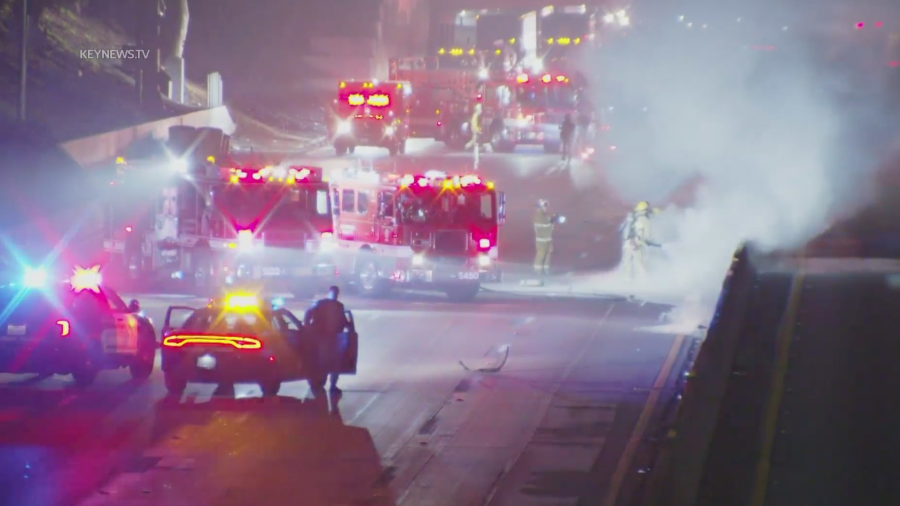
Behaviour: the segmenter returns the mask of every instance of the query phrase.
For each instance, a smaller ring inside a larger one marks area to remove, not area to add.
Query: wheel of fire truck
[[[390,284],[388,280],[379,278],[377,266],[374,260],[364,253],[362,258],[358,260],[356,272],[356,284],[360,295],[371,297],[380,297],[386,295],[390,290]]]
[[[185,378],[177,376],[171,372],[166,372],[164,376],[164,382],[168,393],[174,395],[181,395],[186,389],[187,385],[187,381]]]
[[[475,299],[480,290],[480,284],[476,283],[467,284],[450,287],[445,292],[449,299],[455,302],[469,302]]]

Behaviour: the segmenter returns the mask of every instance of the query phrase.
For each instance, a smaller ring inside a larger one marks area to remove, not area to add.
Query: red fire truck
[[[394,288],[405,288],[444,291],[452,300],[472,300],[479,291],[481,282],[499,280],[498,251],[499,230],[505,219],[505,195],[495,190],[493,183],[473,175],[455,176],[434,172],[423,175],[381,175],[372,171],[349,170],[331,185],[335,232],[338,245],[335,259],[344,281],[356,286],[364,295],[382,296]]]
[[[465,137],[461,127],[471,116],[473,98],[477,93],[479,83],[486,78],[485,54],[472,49],[453,48],[449,50],[440,49],[436,56],[425,58],[401,58],[390,60],[391,79],[401,80],[410,83],[415,91],[413,99],[410,104],[410,136],[416,138],[431,138],[443,142],[456,149],[462,148],[469,139]]]
[[[506,80],[491,80],[486,82],[482,94],[484,102],[483,123],[489,126],[488,131],[493,149],[499,152],[511,152],[519,145],[541,145],[548,154],[560,152],[560,126],[566,114],[571,114],[574,121],[578,112],[580,94],[586,92],[579,80],[564,73],[550,71],[538,73],[523,73],[510,75]]]
[[[337,155],[354,152],[356,146],[371,146],[387,148],[392,156],[405,153],[406,141],[409,137],[409,102],[411,98],[412,88],[409,83],[398,81],[342,81],[339,86],[338,97],[334,100],[328,125],[328,133]]]
[[[148,288],[169,289],[177,287],[211,289],[248,279],[276,291],[281,290],[304,296],[334,281],[335,273],[329,250],[334,247],[328,186],[322,177],[322,169],[313,167],[221,167],[209,163],[186,172],[131,168],[122,172],[117,182],[116,198],[107,202],[107,238],[104,242],[110,270],[123,272],[126,281]]]

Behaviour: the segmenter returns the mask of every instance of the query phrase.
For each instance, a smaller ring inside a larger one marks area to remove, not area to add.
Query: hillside
[[[134,79],[123,71],[119,60],[81,59],[79,54],[82,49],[116,49],[133,42],[113,16],[88,15],[78,2],[70,0],[53,0],[45,3],[37,20],[32,20],[30,39],[27,110],[30,121],[41,125],[59,141],[74,139],[121,128],[176,113],[180,108],[172,103],[165,111],[150,113],[140,110],[134,98]],[[16,122],[19,91],[19,14],[13,10],[18,1],[0,0],[0,74],[0,126]],[[285,143],[300,144],[310,136],[297,132],[292,135],[270,127],[238,111],[231,110],[239,127],[236,137],[252,142],[254,138],[279,137]],[[198,107],[206,103],[205,84],[188,83],[187,103]]]

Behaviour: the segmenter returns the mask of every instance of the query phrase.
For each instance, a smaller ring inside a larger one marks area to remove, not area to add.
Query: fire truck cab
[[[321,177],[321,169],[310,167],[236,167],[228,163],[217,163],[211,155],[204,164],[189,164],[187,168],[176,159],[164,167],[139,166],[127,167],[113,183],[117,190],[106,204],[107,230],[104,246],[108,259],[108,271],[125,286],[156,289],[214,289],[243,280],[253,280],[271,289],[306,295],[320,286],[334,282],[334,269],[329,254],[332,226],[327,184]]]
[[[327,182],[323,179],[323,168],[306,166],[270,166],[261,168],[248,167],[227,169],[228,184],[213,191],[211,204],[216,213],[225,219],[216,221],[222,229],[212,231],[217,235],[235,236],[236,240],[227,246],[233,251],[226,276],[226,284],[246,279],[272,293],[288,293],[304,297],[324,289],[336,281],[332,253],[335,247]]]
[[[338,93],[331,110],[332,116],[328,124],[328,133],[337,155],[354,152],[357,146],[370,146],[387,148],[392,156],[406,152],[406,142],[409,137],[409,104],[412,99],[412,87],[409,82],[397,81],[342,81],[339,86]]]
[[[452,176],[434,171],[423,175],[384,176],[372,171],[348,169],[331,186],[335,231],[337,238],[336,262],[345,282],[356,286],[363,295],[380,296],[396,288],[443,291],[453,300],[466,301],[476,297],[482,282],[497,281],[500,277],[498,249],[499,230],[505,219],[505,196],[494,189],[494,184],[474,175]]]

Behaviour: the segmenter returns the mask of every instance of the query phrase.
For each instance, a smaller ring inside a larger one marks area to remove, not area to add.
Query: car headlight
[[[420,266],[424,265],[425,260],[424,256],[420,254],[417,254],[412,257],[412,265],[415,266]]]
[[[486,255],[481,255],[478,257],[478,261],[479,267],[485,268],[490,266],[491,264],[491,259]]]
[[[351,123],[347,121],[343,121],[338,124],[337,129],[337,133],[342,134],[347,134],[351,133],[352,129]]]
[[[384,133],[385,136],[393,136],[395,132],[395,128],[391,126],[389,126],[385,128]]]

